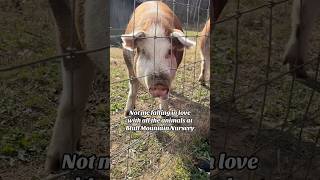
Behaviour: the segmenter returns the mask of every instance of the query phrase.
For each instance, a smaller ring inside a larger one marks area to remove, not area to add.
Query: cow
[[[210,77],[210,18],[206,23],[200,35],[200,43],[199,41],[200,47],[201,63],[201,69],[199,79],[198,79],[203,86],[205,84],[206,76]]]
[[[86,103],[90,92],[90,88],[94,77],[94,72],[99,66],[101,71],[106,73],[108,60],[108,49],[97,52],[88,54],[75,54],[73,58],[63,58],[62,63],[63,89],[58,110],[57,118],[53,130],[53,134],[48,148],[45,166],[46,172],[50,173],[60,169],[63,154],[68,153],[72,153],[78,150],[81,130],[81,120],[83,117]],[[107,11],[108,5],[106,0],[48,0],[52,10],[56,25],[59,46],[58,48],[61,53],[66,53],[72,50],[92,50],[107,46],[108,37],[107,33],[108,21]]]
[[[308,43],[312,28],[314,27],[316,19],[320,16],[320,0],[294,0],[292,9],[291,18],[291,24],[292,28],[290,38],[287,45],[284,55],[284,64],[289,64],[289,69],[299,78],[308,78],[308,74],[307,74],[304,66],[306,59],[307,54],[309,47],[309,43]]]
[[[125,115],[129,115],[130,111],[134,110],[136,101],[138,88],[140,84],[144,86],[151,96],[155,98],[160,98],[160,109],[164,110],[168,110],[168,99],[171,88],[171,84],[175,76],[178,67],[182,60],[184,49],[193,47],[195,42],[187,38],[182,30],[182,26],[179,20],[172,10],[164,3],[160,1],[149,1],[143,3],[135,9],[126,29],[125,34],[121,35],[122,41],[124,62],[125,61],[130,79],[129,84],[129,91],[125,111]]]
[[[201,64],[201,69],[200,74],[198,80],[202,85],[206,85],[205,84],[206,79],[210,80],[210,34],[211,30],[210,25],[210,18],[206,23],[200,35],[200,46]],[[216,22],[220,16],[221,13],[228,1],[229,0],[214,0],[213,3],[213,22]],[[208,78],[205,77],[208,76]]]
[[[289,40],[286,46],[283,56],[284,61],[283,64],[289,64],[289,69],[292,74],[299,78],[308,78],[308,75],[305,69],[305,62],[307,57],[307,53],[309,48],[309,43],[308,43],[311,33],[312,29],[315,25],[315,21],[320,15],[320,0],[294,0],[292,8],[291,17],[291,25],[292,27]],[[214,0],[213,4],[214,10],[214,21],[217,20],[224,7],[229,0]]]

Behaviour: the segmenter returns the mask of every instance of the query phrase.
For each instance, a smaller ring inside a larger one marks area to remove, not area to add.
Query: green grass
[[[0,94],[5,94],[0,101],[1,120],[2,124],[0,128],[0,154],[24,161],[28,160],[29,161],[44,157],[46,148],[49,142],[51,128],[56,116],[57,96],[56,91],[60,91],[57,87],[61,86],[59,81],[58,68],[56,64],[53,64],[48,67],[42,66],[35,69],[26,68],[17,72],[11,72],[4,74],[0,79],[1,83],[0,90]],[[48,81],[43,78],[44,76],[48,76],[52,77]],[[1,167],[5,164],[0,164]]]
[[[171,132],[164,132],[158,135],[164,139],[159,140],[155,133],[151,133],[146,141],[140,142],[136,147],[132,147],[132,153],[129,153],[131,157],[129,163],[128,176],[137,179],[146,179],[150,178],[165,179],[208,179],[207,174],[200,171],[192,165],[192,157],[205,157],[209,159],[208,155],[209,151],[208,144],[203,141],[201,136],[183,135],[179,132],[175,133]],[[113,112],[111,127],[115,128],[114,133],[111,133],[112,144],[122,147],[136,140],[140,140],[146,135],[145,132],[128,132],[124,130],[126,125],[122,111],[125,106],[128,90],[127,72],[122,55],[121,49],[111,48],[111,83],[116,82],[111,85],[111,112]],[[201,58],[197,51],[195,56],[195,49],[186,51],[186,55],[181,66],[185,66],[178,70],[176,79],[174,83],[174,91],[178,93],[182,93],[190,102],[178,105],[172,108],[176,109],[189,110],[182,107],[193,102],[197,102],[202,104],[207,108],[209,104],[209,94],[208,90],[200,86],[197,80],[199,73],[200,63],[193,63]],[[147,92],[141,87],[138,93],[137,110],[148,110],[158,107],[159,103],[153,100]],[[123,178],[126,171],[126,166],[127,160],[123,156],[123,160],[114,165],[111,173],[113,178]],[[188,31],[188,36],[194,36],[198,33],[194,31]],[[190,137],[190,142],[178,139],[183,138]],[[166,144],[173,140],[173,143],[167,147]],[[116,151],[111,151],[111,154],[116,153]],[[174,150],[169,151],[172,147]],[[200,121],[202,119],[196,119]]]
[[[60,93],[62,89],[60,63],[51,62],[0,73],[0,157],[1,155],[0,167],[1,171],[5,173],[4,178],[11,179],[21,179],[21,177],[36,179],[44,179],[39,177],[44,173],[43,169],[46,152],[51,136],[54,123],[56,119]],[[31,62],[56,55],[56,40],[54,28],[54,22],[49,12],[48,1],[43,2],[32,0],[22,2],[22,10],[15,9],[13,1],[5,0],[0,2],[0,35],[0,68],[6,68]],[[105,102],[107,102],[107,97],[101,95],[106,93],[101,91],[103,85],[95,83],[93,88],[99,99],[95,96],[91,96],[87,108],[87,115],[83,122],[83,135],[90,134],[83,144],[81,148],[84,153],[96,153],[97,155],[106,149],[104,141],[102,144],[102,137],[96,138],[97,134],[105,134],[105,127],[107,116]],[[19,168],[19,172],[14,170]],[[92,147],[98,147],[93,150]]]
[[[267,8],[241,16],[239,30],[239,44],[238,69],[235,95],[239,95],[243,94],[265,82],[266,78],[266,65],[268,58],[269,12],[271,11]],[[308,88],[296,81],[294,87],[290,106],[289,107],[290,89],[292,78],[289,74],[279,79],[268,85],[266,100],[263,111],[262,129],[268,129],[279,130],[284,121],[288,119],[287,127],[294,126],[290,132],[292,138],[298,138],[301,127],[297,125],[297,121],[302,122],[312,90]],[[213,37],[212,53],[214,66],[211,66],[214,72],[213,77],[224,82],[232,82],[227,85],[218,81],[213,83],[214,97],[219,103],[232,98],[232,93],[235,73],[236,21],[232,20],[216,25]],[[283,65],[283,53],[290,34],[290,11],[291,7],[289,3],[285,3],[274,7],[273,13],[272,40],[272,51],[270,64],[269,79],[273,78],[288,71],[287,67]],[[252,130],[243,131],[244,135],[247,132],[255,134],[258,127],[261,116],[265,86],[261,86],[259,89],[239,99],[235,103],[235,109],[236,115],[232,115],[231,118],[235,125],[229,125],[233,128],[237,125],[240,128],[248,126],[253,126]],[[318,120],[312,121],[306,118],[302,138],[302,142],[313,142],[317,133],[318,128]],[[227,139],[230,147],[230,153],[238,154],[242,154],[248,151],[244,148],[239,147],[238,142],[247,141],[247,138],[236,137]],[[308,60],[314,59],[319,51],[319,45],[320,39],[319,32],[315,31],[310,41],[311,45],[310,47]],[[309,115],[319,110],[320,94],[315,92],[310,108]],[[243,10],[266,3],[259,1],[246,0],[241,2],[240,7]],[[230,2],[222,15],[232,15],[236,7],[236,3]],[[315,71],[316,62],[311,66],[306,66],[309,71]],[[219,118],[217,121],[225,122],[229,116]],[[229,111],[230,106],[226,106],[225,109],[218,109],[222,112]],[[217,141],[218,146],[225,142]],[[244,122],[240,126],[236,122]],[[267,158],[264,163],[270,163]],[[251,125],[245,124],[247,120]],[[287,110],[289,111],[287,118]],[[264,149],[261,152],[263,155]]]

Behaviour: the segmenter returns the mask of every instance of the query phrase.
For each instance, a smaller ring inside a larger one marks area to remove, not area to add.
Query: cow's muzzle
[[[166,86],[162,84],[155,84],[157,85],[153,85],[149,87],[149,92],[153,97],[157,97],[161,99],[165,99],[164,100],[168,98],[169,94],[169,88]]]

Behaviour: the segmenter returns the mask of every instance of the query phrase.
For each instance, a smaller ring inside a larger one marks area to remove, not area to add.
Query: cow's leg
[[[106,33],[106,29],[109,25],[109,20],[107,11],[109,2],[105,0],[85,0],[85,6],[84,27],[85,37],[85,47],[89,50],[99,49],[108,45],[109,34]],[[109,76],[108,68],[109,64],[109,49],[105,49],[93,53],[87,54],[93,61],[99,69],[100,71]]]
[[[129,82],[129,90],[128,97],[125,110],[125,115],[129,115],[129,113],[131,110],[135,109],[135,106],[137,95],[139,84],[138,80],[136,79],[131,79]]]
[[[205,51],[207,50],[202,50],[201,52],[202,60],[201,65],[201,69],[199,79],[198,79],[200,83],[204,85],[205,83],[206,77],[207,75],[209,80],[210,76],[209,78],[210,74],[210,58]]]
[[[125,111],[125,115],[128,116],[130,111],[135,109],[135,104],[136,102],[139,85],[138,79],[135,77],[133,64],[132,66],[133,58],[133,52],[131,52],[127,50],[123,50],[123,54],[124,58],[127,68],[129,76],[130,81],[129,82],[129,91],[127,100],[126,105]]]
[[[85,106],[89,93],[90,85],[93,79],[94,69],[93,63],[88,58],[86,55],[78,55],[73,59],[64,59],[62,63],[63,81],[63,90],[58,111],[58,115],[54,126],[53,133],[48,150],[45,167],[48,172],[59,170],[60,168],[62,157],[64,153],[71,153],[76,151],[80,136],[81,130],[81,120],[83,116]],[[69,1],[65,0],[49,0],[55,18],[58,32],[60,48],[62,52],[66,52],[67,48],[71,45],[77,49],[81,49],[80,43],[72,27],[72,21]]]
[[[205,76],[206,66],[205,59],[202,58],[201,64],[201,68],[199,78],[198,79],[201,84],[205,84]],[[203,56],[202,53],[201,51],[201,56]]]
[[[290,70],[294,71],[294,72],[297,77],[306,78],[307,74],[303,65],[305,62],[307,53],[309,48],[308,43],[312,28],[314,27],[316,17],[320,15],[320,1],[316,0],[295,0],[293,5],[292,16],[292,29],[290,39],[287,45],[287,47],[284,55],[285,63],[289,63]]]
[[[78,58],[76,59],[77,63],[76,69],[70,69],[66,68],[65,62],[62,66],[63,72],[63,89],[59,107],[58,111],[58,115],[55,124],[51,141],[49,147],[47,155],[46,166],[46,170],[50,172],[55,171],[59,169],[61,164],[61,158],[64,153],[72,153],[76,151],[79,143],[81,132],[81,119],[83,118],[85,107],[94,75],[94,66],[92,62],[86,57]]]

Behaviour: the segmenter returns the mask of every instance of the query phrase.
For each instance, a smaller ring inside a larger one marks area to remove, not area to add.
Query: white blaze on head
[[[162,73],[168,75],[172,78],[174,77],[177,66],[176,58],[173,56],[168,56],[171,52],[171,43],[169,39],[165,36],[165,32],[164,28],[158,25],[152,25],[146,32],[146,36],[147,38],[142,41],[138,45],[140,49],[139,57],[137,61],[137,68],[144,69],[143,75],[158,74]]]
[[[148,76],[153,75],[157,75],[164,74],[169,78],[171,83],[175,75],[177,68],[177,62],[176,58],[173,54],[173,46],[172,48],[170,37],[166,37],[166,31],[162,25],[158,24],[152,24],[149,28],[144,31],[135,30],[134,33],[122,35],[123,48],[133,52],[137,48],[135,67],[137,77],[145,77],[138,79],[148,88],[151,86],[148,83]],[[183,47],[189,48],[195,44],[194,42],[186,38],[183,32],[179,30],[174,29],[170,36],[174,38],[180,43],[182,48]]]

